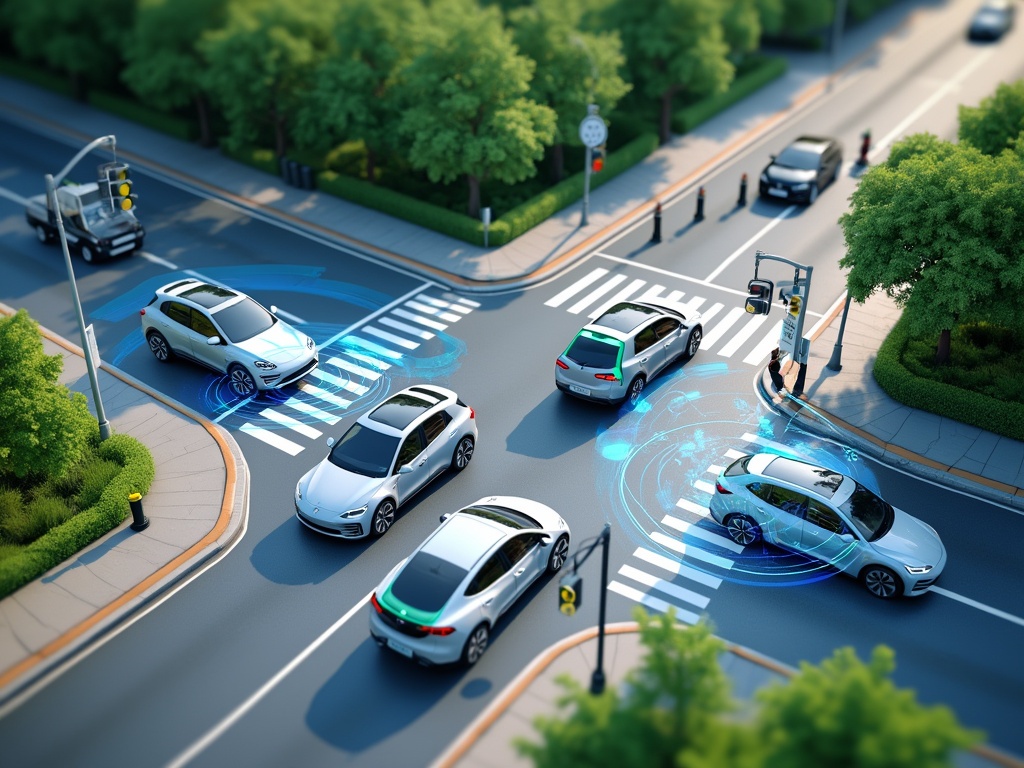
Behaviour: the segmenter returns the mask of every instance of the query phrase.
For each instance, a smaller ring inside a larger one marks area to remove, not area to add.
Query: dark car
[[[842,163],[842,144],[835,139],[821,137],[801,136],[789,145],[765,167],[760,176],[759,192],[762,197],[810,204],[814,203],[820,191],[837,177]]]
[[[1014,18],[1014,8],[1011,0],[987,0],[973,15],[968,31],[968,37],[972,40],[999,40],[1012,26]]]

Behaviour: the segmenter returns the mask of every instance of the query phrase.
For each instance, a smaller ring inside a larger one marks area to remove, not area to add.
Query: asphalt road
[[[751,330],[739,319],[689,361],[662,374],[635,413],[599,408],[560,396],[550,381],[554,358],[593,308],[626,287],[702,298],[702,311],[720,304],[720,318],[741,303],[755,246],[815,267],[810,311],[820,316],[840,297],[841,231],[834,225],[856,183],[849,171],[808,210],[758,202],[734,211],[735,181],[743,171],[754,181],[767,155],[801,132],[840,136],[852,161],[864,126],[879,140],[900,127],[937,93],[945,94],[903,127],[953,137],[956,103],[975,103],[1000,81],[1021,77],[1021,64],[1003,48],[968,46],[957,37],[908,54],[903,69],[869,69],[707,179],[706,221],[694,226],[685,200],[666,209],[662,246],[644,247],[649,233],[637,229],[541,286],[490,296],[460,297],[413,275],[375,265],[304,234],[154,176],[138,183],[148,254],[95,267],[75,261],[82,300],[105,359],[226,426],[237,438],[252,472],[250,523],[244,537],[222,558],[0,720],[0,742],[15,765],[285,764],[420,765],[428,764],[528,661],[554,641],[597,622],[598,560],[585,563],[584,609],[571,620],[559,615],[551,581],[538,582],[499,627],[489,652],[473,670],[423,670],[376,648],[367,635],[365,598],[383,575],[433,529],[440,514],[493,493],[529,495],[558,508],[573,528],[574,548],[612,521],[608,620],[627,620],[637,602],[708,616],[721,636],[793,665],[822,659],[847,644],[865,656],[879,642],[897,651],[896,683],[915,689],[923,702],[949,704],[965,724],[986,729],[990,743],[1021,755],[1024,672],[1015,661],[1023,627],[993,611],[1024,617],[1024,601],[1013,568],[1024,522],[1019,514],[883,467],[836,444],[794,432],[757,402],[752,383],[766,356],[778,310]],[[732,454],[765,447],[809,457],[851,473],[939,531],[950,553],[940,592],[887,604],[870,597],[859,585],[795,556],[757,546],[736,552],[693,508],[707,503],[707,484]],[[242,404],[229,400],[218,378],[185,364],[159,366],[143,346],[136,313],[155,288],[188,269],[230,284],[288,312],[338,357],[376,354],[352,336],[398,350],[370,328],[392,334],[408,301],[450,303],[445,330],[392,358],[359,398],[329,385],[320,406],[340,421],[305,420],[320,436],[287,433],[261,412],[284,408],[280,397]],[[406,383],[427,379],[453,387],[477,412],[481,440],[470,468],[458,477],[445,477],[414,500],[384,539],[370,543],[339,542],[315,535],[294,521],[291,498],[295,482],[357,414]],[[14,202],[0,201],[0,222],[5,233],[5,277],[0,297],[64,336],[77,339],[60,251],[37,244]],[[25,197],[66,148],[7,125],[0,158],[6,190]],[[658,564],[683,560],[665,538],[686,543],[688,576],[673,577]],[[649,589],[650,578],[667,578],[675,593]],[[587,297],[620,276],[601,296]]]

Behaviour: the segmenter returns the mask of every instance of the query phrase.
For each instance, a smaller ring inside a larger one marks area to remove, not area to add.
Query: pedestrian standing
[[[776,347],[771,353],[771,357],[768,369],[772,384],[776,392],[779,392],[785,388],[785,381],[781,371],[780,348]]]

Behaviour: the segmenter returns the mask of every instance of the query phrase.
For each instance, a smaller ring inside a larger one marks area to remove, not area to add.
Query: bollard
[[[862,136],[862,142],[860,150],[860,155],[857,161],[857,164],[863,166],[868,164],[868,152],[870,148],[871,137],[870,129],[864,132]]]
[[[301,182],[299,175],[299,163],[293,159],[288,162],[288,185],[295,187],[299,187]]]
[[[281,178],[288,184],[288,175],[289,161],[286,156],[280,156],[279,159],[279,165]]]
[[[700,221],[704,219],[704,213],[705,191],[702,185],[698,192],[696,211],[694,218],[695,221]]]
[[[738,206],[742,207],[746,205],[747,201],[747,174],[743,173],[741,177],[739,192],[739,197],[737,203]]]
[[[129,495],[129,502],[133,517],[133,522],[129,527],[135,531],[141,531],[148,527],[149,523],[149,519],[144,515],[141,501],[142,495],[136,492]]]
[[[661,203],[657,201],[654,213],[654,227],[652,236],[650,242],[655,243],[659,243],[662,241],[661,230],[662,208]]]
[[[301,173],[301,187],[305,190],[314,190],[314,178],[312,169],[310,166],[303,164],[300,169]]]

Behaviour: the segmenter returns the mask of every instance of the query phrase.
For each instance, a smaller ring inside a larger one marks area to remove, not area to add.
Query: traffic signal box
[[[592,171],[596,173],[602,171],[604,167],[605,157],[605,145],[591,149],[591,165]]]
[[[774,285],[771,280],[764,280],[755,278],[748,282],[748,296],[745,305],[746,312],[757,315],[767,315],[770,310],[772,293],[773,295]]]
[[[572,573],[566,575],[560,580],[558,593],[559,595],[559,609],[565,616],[573,616],[581,604],[582,596],[582,578],[576,574]]]
[[[111,162],[100,166],[100,176],[99,183],[102,194],[110,199],[113,208],[128,211],[134,208],[136,197],[131,191],[132,187],[129,171],[129,166],[125,163]]]
[[[795,317],[799,316],[802,305],[802,298],[798,295],[794,294],[789,296],[788,307],[789,314]]]

